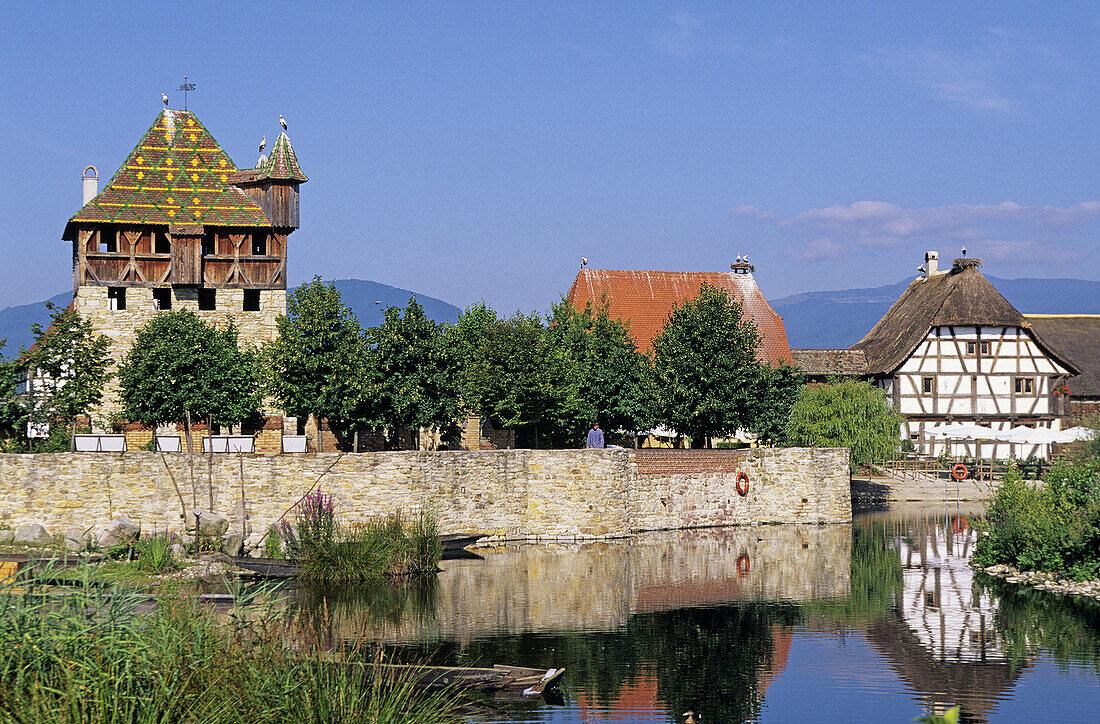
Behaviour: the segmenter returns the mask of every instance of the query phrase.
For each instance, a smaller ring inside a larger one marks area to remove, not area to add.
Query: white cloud
[[[1039,206],[1026,206],[1010,201],[989,205],[959,204],[926,208],[905,208],[889,202],[865,200],[845,206],[838,205],[805,211],[780,222],[781,226],[807,225],[835,236],[849,236],[865,246],[892,246],[908,240],[934,236],[967,241],[992,238],[991,227],[1001,224],[1022,224],[1041,227],[1063,227],[1100,216],[1100,201],[1084,201],[1069,207]]]
[[[765,211],[753,205],[742,204],[734,207],[728,212],[735,216],[742,216],[765,219],[770,218],[774,215],[771,211]]]
[[[786,255],[797,260],[810,262],[828,260],[836,260],[846,256],[846,249],[831,238],[824,237],[808,242],[800,247],[787,250]]]

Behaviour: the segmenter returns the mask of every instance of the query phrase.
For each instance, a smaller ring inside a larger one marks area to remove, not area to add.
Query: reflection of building
[[[993,621],[997,608],[996,599],[974,587],[974,574],[968,563],[977,534],[961,522],[941,520],[916,522],[898,541],[903,571],[903,590],[893,614],[874,623],[868,630],[868,638],[889,661],[892,668],[916,691],[929,712],[939,713],[957,704],[961,707],[964,721],[982,722],[1021,673],[1009,661],[994,631]]]

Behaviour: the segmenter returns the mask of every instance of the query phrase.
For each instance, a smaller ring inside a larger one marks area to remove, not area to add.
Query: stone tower
[[[222,326],[232,319],[238,327],[241,343],[257,345],[275,338],[277,317],[286,311],[287,238],[298,226],[298,187],[308,179],[301,170],[287,135],[281,133],[271,155],[253,169],[240,170],[192,112],[164,109],[101,192],[85,172],[85,204],[68,222],[62,239],[73,243],[74,310],[111,340],[110,355],[117,364],[128,351],[138,330],[162,309],[190,309],[207,321]],[[106,390],[100,416],[119,411],[117,382],[111,381]]]

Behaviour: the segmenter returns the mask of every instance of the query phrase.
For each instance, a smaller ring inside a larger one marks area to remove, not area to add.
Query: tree
[[[757,396],[753,418],[747,429],[767,443],[773,445],[786,445],[786,425],[792,407],[805,383],[805,377],[799,368],[789,365],[783,365],[779,367],[764,366],[763,390]]]
[[[865,381],[834,381],[827,384],[806,385],[801,391],[791,410],[786,426],[787,443],[794,446],[821,447],[844,447],[850,449],[850,468],[857,470],[897,449],[899,445],[899,430],[904,418],[888,405],[884,392]]]
[[[261,401],[261,368],[258,356],[253,350],[239,348],[237,330],[231,325],[224,329],[217,329],[207,324],[189,310],[161,312],[139,330],[133,345],[118,370],[124,414],[130,420],[152,427],[183,421],[188,425],[188,445],[190,451],[190,423],[192,418],[225,425],[241,422],[257,416]]]
[[[25,380],[25,373],[21,372],[18,360],[5,358],[2,354],[7,339],[0,339],[0,439],[9,440],[20,437],[25,429],[26,411],[23,405],[18,401],[20,389]]]
[[[383,324],[366,332],[368,376],[375,381],[370,387],[379,397],[373,402],[381,425],[389,430],[391,446],[402,428],[409,428],[415,433],[419,428],[440,427],[446,437],[455,438],[458,432],[456,422],[460,411],[458,374],[456,356],[444,338],[443,329],[429,318],[413,296],[404,311],[394,306],[385,310]]]
[[[444,339],[458,367],[459,393],[462,405],[469,411],[480,412],[476,408],[480,398],[473,373],[475,363],[481,355],[485,338],[498,322],[497,313],[483,301],[466,308],[454,324],[445,325]]]
[[[83,319],[71,308],[60,308],[50,303],[46,303],[51,312],[51,323],[45,328],[36,323],[31,325],[31,331],[36,339],[30,348],[22,352],[18,365],[19,370],[30,375],[25,394],[26,421],[38,427],[58,425],[67,430],[78,415],[86,414],[101,402],[105,383],[110,379],[108,350],[109,340],[105,335],[96,335],[90,321]]]
[[[639,353],[629,331],[620,319],[611,319],[607,297],[594,310],[590,303],[580,312],[564,299],[552,307],[548,332],[551,342],[563,348],[568,353],[571,384],[575,385],[579,411],[571,426],[571,435],[581,442],[591,422],[597,421],[607,430],[637,431],[649,426],[649,412],[645,390],[647,371],[647,358]]]
[[[698,297],[673,308],[665,327],[653,341],[653,404],[656,419],[677,431],[691,436],[694,447],[708,444],[712,436],[734,434],[739,428],[751,428],[758,398],[762,394],[766,377],[765,366],[757,360],[756,354],[761,338],[752,322],[742,319],[741,305],[730,297],[726,291],[703,283]]]
[[[287,314],[277,319],[278,336],[267,353],[271,374],[268,389],[284,411],[303,420],[313,415],[319,425],[325,420],[342,449],[347,449],[354,431],[362,427],[373,427],[378,424],[377,413],[369,407],[368,401],[379,399],[380,391],[371,388],[371,381],[366,378],[362,331],[356,317],[342,301],[339,290],[316,277],[298,288],[288,297]]]

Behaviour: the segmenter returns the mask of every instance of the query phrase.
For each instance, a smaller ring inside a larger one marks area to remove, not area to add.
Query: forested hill
[[[362,326],[376,326],[382,322],[382,310],[390,306],[405,307],[414,293],[419,304],[423,306],[428,317],[437,322],[456,321],[461,311],[458,307],[438,299],[403,289],[371,281],[354,279],[343,279],[332,282],[340,291],[343,300],[355,313]],[[44,301],[29,304],[0,308],[0,339],[7,339],[7,343],[0,352],[3,357],[11,357],[17,354],[21,346],[29,346],[33,340],[30,330],[31,323],[48,324],[50,315]],[[64,292],[48,299],[57,306],[64,307],[71,303],[72,292]]]
[[[912,279],[881,287],[804,293],[773,300],[770,304],[783,318],[791,348],[846,348],[860,340],[900,296]],[[1078,314],[1100,314],[1100,282],[1070,279],[1005,279],[985,276],[1021,313]]]

